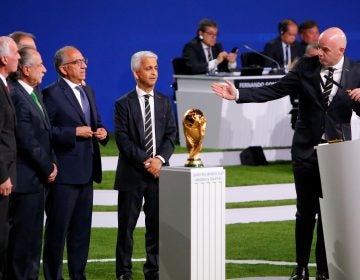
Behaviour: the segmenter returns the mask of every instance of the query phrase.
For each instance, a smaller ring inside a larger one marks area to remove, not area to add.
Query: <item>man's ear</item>
[[[62,66],[61,67],[60,65],[59,70],[61,73],[62,74],[65,76],[67,75],[66,67]]]
[[[135,80],[138,80],[138,76],[136,72],[137,71],[133,71],[133,73]]]
[[[1,55],[0,60],[3,65],[7,65],[8,58],[6,56],[2,56]]]

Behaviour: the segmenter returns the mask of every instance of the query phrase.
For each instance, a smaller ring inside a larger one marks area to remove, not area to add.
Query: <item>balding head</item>
[[[319,35],[319,43],[322,39],[322,41],[326,41],[337,45],[337,47],[346,49],[347,40],[345,34],[340,28],[334,27],[327,29]]]
[[[339,62],[343,56],[346,48],[347,42],[346,35],[341,29],[336,27],[332,27],[327,29],[319,35],[319,57],[320,63],[326,66],[333,66]]]

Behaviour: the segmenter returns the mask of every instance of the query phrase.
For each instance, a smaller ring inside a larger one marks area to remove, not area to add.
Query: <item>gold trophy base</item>
[[[193,167],[197,168],[200,167],[204,167],[204,166],[201,159],[199,158],[193,159],[195,158],[188,158],[185,165],[183,166],[188,167]]]

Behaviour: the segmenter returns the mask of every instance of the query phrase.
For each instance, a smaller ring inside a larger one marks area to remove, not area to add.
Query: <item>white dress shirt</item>
[[[333,80],[336,82],[340,83],[341,76],[343,68],[344,61],[344,57],[342,57],[342,58],[336,65],[332,66],[335,70],[333,74]],[[327,69],[330,67],[324,67],[324,66],[321,68],[320,75],[322,79],[323,84],[324,86],[327,80],[324,76],[329,74],[329,70]],[[329,102],[330,104],[336,94],[338,88],[334,83],[331,92],[329,96]]]

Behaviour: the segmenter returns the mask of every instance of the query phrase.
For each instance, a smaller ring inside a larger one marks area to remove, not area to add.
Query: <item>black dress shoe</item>
[[[296,267],[293,272],[289,280],[309,280],[309,275],[308,268],[300,267]]]
[[[317,271],[316,276],[316,278],[314,279],[319,280],[328,280],[329,278],[328,273],[323,272],[319,271]]]
[[[156,273],[146,274],[145,276],[145,280],[159,280],[159,272],[154,272]]]
[[[119,280],[132,280],[132,278],[131,274],[124,274],[120,276],[116,279]]]

